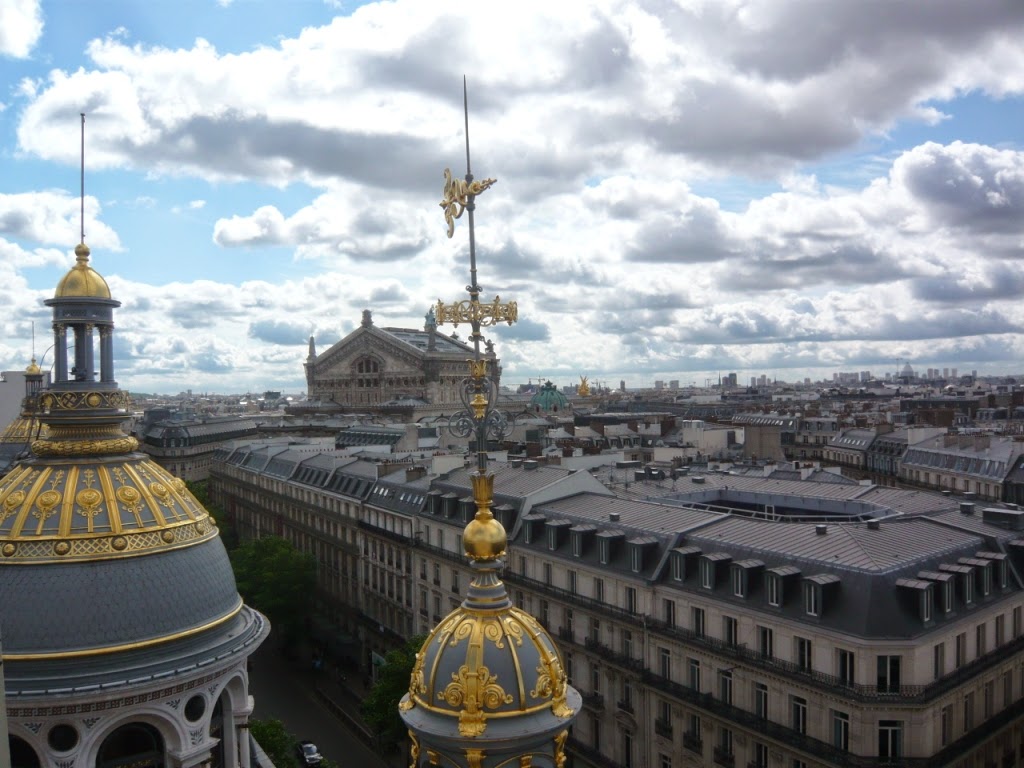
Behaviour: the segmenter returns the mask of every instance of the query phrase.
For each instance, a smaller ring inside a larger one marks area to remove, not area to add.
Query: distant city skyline
[[[474,173],[499,179],[477,208],[478,254],[484,297],[519,301],[520,322],[492,331],[507,383],[547,378],[563,384],[584,375],[616,389],[620,379],[697,382],[725,372],[818,380],[837,370],[895,371],[901,364],[1010,375],[1024,355],[1024,12],[1024,4],[1002,0],[937,0],[928,5],[780,0],[700,2],[670,9],[633,0],[440,6],[407,0],[386,3],[218,1],[173,2],[0,0],[0,298],[6,306],[0,336],[0,371],[28,365],[34,320],[37,353],[48,365],[49,315],[42,303],[71,263],[79,229],[79,112],[87,113],[86,242],[117,300],[116,372],[123,387],[144,392],[263,390],[305,391],[302,364],[311,333],[322,352],[358,325],[364,307],[381,326],[420,327],[431,304],[463,296],[466,238],[447,240],[439,202],[444,167],[464,174],[461,81],[468,74]]]

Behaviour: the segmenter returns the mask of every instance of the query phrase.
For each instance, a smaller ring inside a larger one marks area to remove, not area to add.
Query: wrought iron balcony
[[[683,733],[683,744],[685,748],[698,754],[702,754],[703,745],[702,740],[699,736],[691,732],[688,731]]]
[[[600,712],[604,710],[604,699],[601,693],[593,692],[580,692],[583,704],[592,710]]]
[[[673,739],[673,727],[670,722],[659,718],[655,720],[654,726],[656,734],[668,739]]]
[[[586,759],[586,761],[601,768],[624,768],[624,766],[606,755],[602,752],[574,738],[570,737],[568,741],[569,751],[572,754],[577,754]]]
[[[632,714],[634,713],[634,708],[632,702],[624,699],[617,701],[617,706],[619,710]]]
[[[587,637],[584,644],[585,648],[618,665],[637,672],[641,672],[644,668],[643,662],[630,656],[615,651],[592,637]]]
[[[723,766],[726,768],[734,768],[735,764],[735,756],[733,752],[721,746],[715,746],[713,752],[713,759],[715,764]]]

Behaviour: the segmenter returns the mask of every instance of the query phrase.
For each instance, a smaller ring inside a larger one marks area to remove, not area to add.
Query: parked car
[[[296,746],[296,751],[301,765],[310,766],[319,766],[323,759],[316,745],[312,742],[307,740],[302,740]]]

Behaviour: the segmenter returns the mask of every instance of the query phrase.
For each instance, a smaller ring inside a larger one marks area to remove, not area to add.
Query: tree
[[[229,553],[239,592],[246,602],[264,613],[281,632],[283,642],[287,645],[293,644],[305,630],[306,620],[312,611],[316,584],[316,563],[313,557],[297,551],[291,543],[279,537],[266,537],[245,544]]]
[[[366,697],[362,705],[362,713],[365,722],[376,734],[381,744],[399,745],[406,735],[406,728],[399,715],[398,705],[401,698],[409,689],[410,679],[416,656],[426,640],[426,636],[421,635],[410,638],[403,647],[389,652],[385,657],[385,663],[378,668],[376,682]]]
[[[280,720],[263,720],[251,719],[249,725],[252,735],[277,768],[297,768],[298,764],[293,751],[296,743],[295,737],[288,732]]]
[[[238,546],[238,537],[233,525],[222,506],[212,501],[209,496],[207,479],[199,481],[186,481],[186,487],[196,499],[209,513],[214,520],[220,532],[220,536],[225,547],[229,552]]]

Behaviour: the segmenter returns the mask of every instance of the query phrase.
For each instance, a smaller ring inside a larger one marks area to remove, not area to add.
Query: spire
[[[435,628],[417,655],[408,692],[398,707],[412,739],[412,768],[441,764],[469,768],[494,768],[514,765],[564,765],[568,730],[580,706],[580,695],[568,685],[558,649],[544,628],[531,615],[513,607],[500,576],[507,545],[506,530],[490,509],[494,502],[494,474],[488,466],[487,441],[509,434],[510,422],[495,407],[498,385],[487,369],[494,362],[481,354],[481,328],[517,319],[517,303],[479,302],[481,288],[477,281],[474,215],[476,197],[495,183],[494,178],[475,182],[471,171],[468,132],[468,97],[464,78],[464,104],[467,170],[464,179],[454,179],[446,168],[443,207],[449,237],[453,237],[455,221],[467,212],[470,264],[469,299],[447,304],[439,300],[436,306],[436,325],[469,323],[474,357],[467,361],[470,370],[460,389],[465,409],[450,420],[449,429],[455,437],[469,438],[476,453],[476,466],[470,477],[477,512],[463,530],[463,548],[474,574],[464,602]]]

